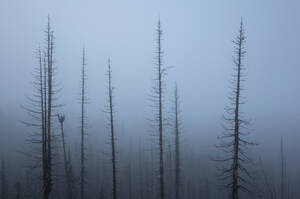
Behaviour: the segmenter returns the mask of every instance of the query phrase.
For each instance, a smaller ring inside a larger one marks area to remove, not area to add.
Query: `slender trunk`
[[[159,20],[158,24],[157,35],[158,33],[158,38],[157,43],[158,41],[158,52],[157,50],[158,56],[158,98],[159,108],[158,112],[159,130],[159,154],[160,164],[159,171],[160,177],[159,175],[160,183],[160,198],[163,199],[165,198],[164,176],[164,167],[163,148],[163,127],[162,98],[162,59],[161,40],[162,32],[160,22]]]
[[[46,68],[45,66],[46,62],[44,57],[44,63],[42,63],[42,54],[40,48],[39,50],[39,74],[40,94],[41,118],[42,126],[42,172],[43,186],[44,190],[46,189],[47,185],[47,147],[46,124],[46,116],[45,112],[47,107],[46,106],[46,99],[45,101],[46,95],[46,83],[45,78]]]
[[[45,116],[46,114],[45,123],[46,127],[45,134],[45,164],[46,162],[45,169],[45,180],[44,195],[44,199],[48,199],[50,194],[52,190],[52,148],[51,143],[52,135],[51,130],[52,108],[52,77],[53,73],[52,62],[53,56],[52,58],[53,50],[53,34],[51,30],[50,23],[50,18],[48,18],[47,35],[47,54],[46,52],[47,59],[47,80],[45,86],[45,90],[43,91],[47,94],[43,97],[47,98],[47,103],[45,103]]]
[[[65,174],[67,177],[67,163],[66,148],[65,143],[64,128],[64,121],[65,117],[62,115],[58,115],[59,123],[60,121],[61,135],[62,140],[63,152],[63,156],[64,162]]]
[[[66,151],[65,139],[64,132],[64,124],[65,116],[63,115],[56,115],[58,116],[58,120],[60,124],[61,132],[62,143],[63,151],[63,158],[64,162],[65,178],[66,182],[67,190],[68,199],[72,199],[72,194],[70,182],[71,179],[70,178],[69,168],[68,164],[69,164]]]
[[[85,64],[86,66],[85,59],[85,49],[83,49],[82,62],[82,69],[81,96],[81,169],[80,188],[80,195],[81,199],[85,199],[85,138],[85,131],[84,133],[85,127],[85,86]]]
[[[112,156],[112,184],[113,182],[112,198],[115,199],[117,198],[117,191],[116,172],[116,162],[115,141],[114,128],[113,109],[113,98],[112,94],[111,71],[110,58],[108,61],[108,71],[109,89],[109,106],[110,122],[111,138]]]
[[[38,130],[41,132],[40,136],[40,140],[37,141],[36,138],[31,138],[31,142],[34,144],[39,144],[40,150],[40,155],[32,157],[37,160],[41,163],[41,182],[42,194],[44,199],[48,199],[51,192],[53,183],[52,180],[52,161],[53,157],[52,150],[52,140],[53,136],[52,129],[52,118],[54,109],[53,100],[53,95],[56,93],[53,89],[53,74],[53,61],[54,39],[53,32],[50,25],[50,17],[48,17],[48,21],[46,31],[46,45],[44,50],[39,49],[38,54],[38,60],[39,66],[36,74],[34,83],[37,93],[34,95],[35,99],[29,99],[32,103],[31,108],[25,108],[32,116],[33,119],[38,121],[40,129]],[[25,122],[26,125],[32,126],[36,126],[36,123],[29,123]]]
[[[179,192],[180,186],[180,154],[179,135],[179,105],[178,98],[179,100],[178,93],[177,85],[176,83],[174,96],[175,98],[175,199],[180,199],[180,190]]]
[[[238,51],[237,72],[237,81],[235,94],[236,94],[235,98],[235,102],[234,123],[234,134],[233,163],[233,172],[232,177],[233,181],[232,188],[232,199],[238,199],[238,187],[239,187],[238,183],[238,179],[239,159],[239,128],[240,124],[239,115],[240,95],[240,88],[241,70],[241,66],[242,48],[243,32],[242,25],[241,25],[239,38],[238,45]]]

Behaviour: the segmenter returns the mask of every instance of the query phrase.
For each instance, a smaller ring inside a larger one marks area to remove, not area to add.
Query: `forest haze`
[[[174,2],[169,0],[140,1],[134,0],[118,1],[72,0],[65,1],[1,0],[0,5],[0,93],[0,199],[22,198],[39,199],[91,199],[96,198],[127,199],[193,199],[198,198],[213,199],[228,198],[295,199],[300,198],[300,162],[298,156],[300,133],[300,92],[298,92],[300,65],[298,58],[300,48],[298,36],[300,32],[299,12],[300,2],[293,0],[286,2],[276,0],[230,1],[213,0]]]

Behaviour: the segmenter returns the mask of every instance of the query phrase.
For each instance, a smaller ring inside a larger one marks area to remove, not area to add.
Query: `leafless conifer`
[[[58,114],[57,116],[60,124],[61,132],[61,136],[63,151],[63,155],[64,165],[65,175],[66,185],[67,191],[66,191],[68,199],[72,199],[73,198],[72,187],[71,188],[72,181],[69,169],[70,169],[69,163],[70,165],[70,163],[67,156],[66,148],[66,144],[64,131],[64,127],[65,115],[61,114]]]
[[[85,139],[86,135],[85,128],[85,121],[86,117],[85,114],[86,94],[86,74],[85,70],[86,64],[85,49],[83,49],[82,56],[82,64],[81,83],[81,102],[80,100],[81,106],[81,147],[80,145],[81,157],[80,176],[80,197],[81,199],[85,199],[86,197],[85,189],[86,179],[85,162],[86,158],[85,153]]]
[[[164,111],[163,102],[165,87],[164,81],[164,77],[166,74],[166,69],[163,65],[162,55],[163,55],[162,47],[161,42],[162,44],[162,32],[160,20],[159,19],[157,26],[157,38],[156,42],[157,42],[156,56],[155,65],[156,63],[155,72],[156,74],[154,80],[154,85],[152,88],[152,94],[153,94],[151,99],[153,103],[154,113],[154,119],[152,120],[155,131],[154,136],[159,138],[158,139],[159,161],[159,199],[164,199],[165,198],[164,165]]]
[[[179,97],[178,92],[177,83],[175,84],[174,99],[174,120],[175,126],[174,124],[175,138],[175,181],[175,199],[180,199],[181,197],[180,193],[181,179],[181,170],[180,151],[180,113],[181,111],[179,105]]]
[[[114,117],[114,113],[113,96],[112,75],[110,59],[108,59],[108,89],[109,107],[109,121],[110,127],[111,145],[111,151],[112,171],[112,197],[113,199],[117,199],[118,195],[117,194],[117,178],[116,161],[116,157],[115,138]]]
[[[39,67],[37,67],[35,71],[34,82],[34,86],[36,93],[29,100],[30,105],[29,108],[23,107],[28,113],[34,121],[28,122],[24,122],[27,126],[39,128],[40,132],[36,132],[32,133],[27,141],[31,144],[37,144],[37,147],[33,147],[34,150],[28,155],[37,163],[33,167],[35,168],[41,166],[42,170],[43,198],[48,199],[50,194],[52,190],[52,175],[53,177],[52,170],[53,161],[52,142],[53,138],[55,137],[52,126],[53,126],[52,118],[54,115],[55,109],[59,107],[59,105],[54,104],[55,99],[54,97],[57,92],[54,75],[55,75],[54,58],[53,59],[54,51],[54,35],[50,23],[50,17],[48,17],[48,21],[46,31],[46,44],[44,52],[39,48],[38,55],[38,59]]]
[[[224,158],[219,160],[224,164],[222,169],[221,176],[222,181],[226,182],[225,187],[231,192],[230,194],[232,199],[240,199],[240,191],[250,193],[249,184],[250,174],[245,164],[250,161],[247,154],[247,147],[255,143],[246,141],[245,136],[249,133],[245,132],[248,122],[242,118],[240,107],[242,103],[241,92],[243,89],[242,84],[244,75],[245,68],[243,64],[243,58],[246,52],[244,48],[246,36],[245,35],[243,22],[241,20],[240,26],[239,33],[236,39],[233,41],[234,45],[234,51],[235,55],[234,60],[235,67],[234,70],[236,74],[233,75],[233,82],[232,80],[233,88],[232,92],[229,98],[232,106],[225,109],[226,111],[224,118],[228,125],[225,129],[225,133],[220,137],[222,139],[222,143],[220,146],[227,156]]]

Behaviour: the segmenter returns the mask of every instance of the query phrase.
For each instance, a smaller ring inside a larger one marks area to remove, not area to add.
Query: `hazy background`
[[[26,105],[26,95],[32,95],[32,72],[37,63],[35,52],[39,45],[44,45],[44,33],[48,15],[50,15],[55,37],[55,57],[58,74],[57,78],[62,89],[59,100],[64,106],[62,110],[66,115],[67,134],[75,139],[79,138],[79,125],[73,125],[79,121],[80,111],[78,103],[82,47],[86,47],[87,57],[87,91],[90,104],[87,106],[89,139],[103,143],[98,134],[109,134],[105,129],[105,115],[102,111],[107,103],[106,93],[106,65],[108,57],[111,58],[115,91],[116,112],[118,133],[122,133],[129,139],[136,136],[141,138],[149,133],[147,118],[152,117],[149,98],[154,72],[155,31],[158,18],[162,21],[164,60],[165,66],[173,66],[167,77],[166,109],[170,108],[175,79],[178,83],[181,100],[183,123],[183,139],[186,146],[208,156],[214,149],[214,144],[218,143],[216,137],[222,133],[221,118],[225,106],[228,101],[226,97],[229,91],[229,82],[232,72],[233,39],[237,33],[241,18],[243,16],[247,37],[245,65],[248,69],[248,77],[245,85],[247,102],[243,109],[247,116],[252,122],[252,137],[260,144],[259,149],[263,158],[271,158],[279,161],[279,145],[280,135],[284,136],[288,164],[294,163],[292,172],[298,172],[300,162],[298,158],[300,131],[299,120],[300,116],[299,67],[300,4],[298,0],[281,1],[277,0],[202,0],[188,1],[154,0],[150,1],[132,0],[121,1],[85,0],[53,0],[49,1],[27,0],[0,0],[0,122],[1,128],[0,150],[2,155],[9,151],[21,150],[27,132],[20,122],[26,115],[19,105]]]

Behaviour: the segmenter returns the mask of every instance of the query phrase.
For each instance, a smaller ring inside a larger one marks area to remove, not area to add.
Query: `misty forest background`
[[[30,2],[4,1],[0,7],[1,38],[0,57],[0,90],[1,94],[0,109],[0,199],[41,199],[135,198],[142,199],[190,199],[201,198],[212,199],[229,198],[296,199],[300,197],[300,182],[299,139],[300,97],[297,86],[300,82],[298,52],[300,52],[298,38],[300,32],[297,8],[300,4],[294,1],[284,4],[279,1],[254,1],[250,3],[231,1],[227,3],[218,1],[185,3],[159,2],[86,2],[75,1],[71,4],[66,2]]]

